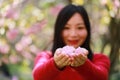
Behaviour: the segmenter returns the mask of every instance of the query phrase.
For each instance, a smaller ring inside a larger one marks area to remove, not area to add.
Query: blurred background
[[[78,5],[83,5],[86,9],[89,15],[90,20],[91,24],[92,32],[91,46],[93,51],[96,52],[100,52],[106,55],[110,58],[111,62],[111,67],[110,71],[109,80],[120,80],[120,0],[0,0],[0,80],[33,80],[32,73],[33,66],[34,64],[33,62],[36,55],[41,51],[46,50],[50,50],[52,45],[53,35],[54,24],[56,19],[56,17],[60,10],[67,4],[72,3]]]

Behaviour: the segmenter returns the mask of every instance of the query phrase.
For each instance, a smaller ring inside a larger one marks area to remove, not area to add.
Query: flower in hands
[[[60,69],[65,67],[66,66],[78,67],[79,66],[85,63],[85,62],[87,58],[88,50],[87,50],[84,48],[79,47],[75,49],[74,47],[70,46],[65,46],[62,48],[58,48],[55,52],[54,58],[56,66]]]

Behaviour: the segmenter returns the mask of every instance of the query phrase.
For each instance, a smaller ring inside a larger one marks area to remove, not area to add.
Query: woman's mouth
[[[70,45],[74,45],[78,44],[78,40],[68,40],[68,42]]]

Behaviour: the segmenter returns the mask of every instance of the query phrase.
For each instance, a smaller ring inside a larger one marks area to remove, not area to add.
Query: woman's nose
[[[76,29],[75,31],[74,29],[70,31],[70,36],[76,36],[77,34]]]

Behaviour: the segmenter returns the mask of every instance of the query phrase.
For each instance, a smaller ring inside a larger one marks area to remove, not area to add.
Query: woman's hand
[[[60,69],[64,68],[65,66],[69,66],[69,65],[73,67],[77,67],[84,64],[87,59],[88,51],[89,50],[87,50],[84,48],[77,47],[79,48],[71,50],[72,48],[71,47],[67,47],[67,51],[65,47],[62,48],[58,48],[55,52],[54,57],[54,59],[56,66]]]
[[[77,67],[84,64],[87,59],[88,52],[89,51],[84,48],[80,48],[78,51],[76,48],[75,54],[72,56],[73,60],[71,64],[72,67]]]
[[[70,61],[71,63],[71,57],[70,59],[69,55],[65,54],[62,50],[63,49],[59,48],[55,51],[54,58],[54,60],[56,65],[59,69],[63,69],[66,65],[67,66],[71,64]]]

